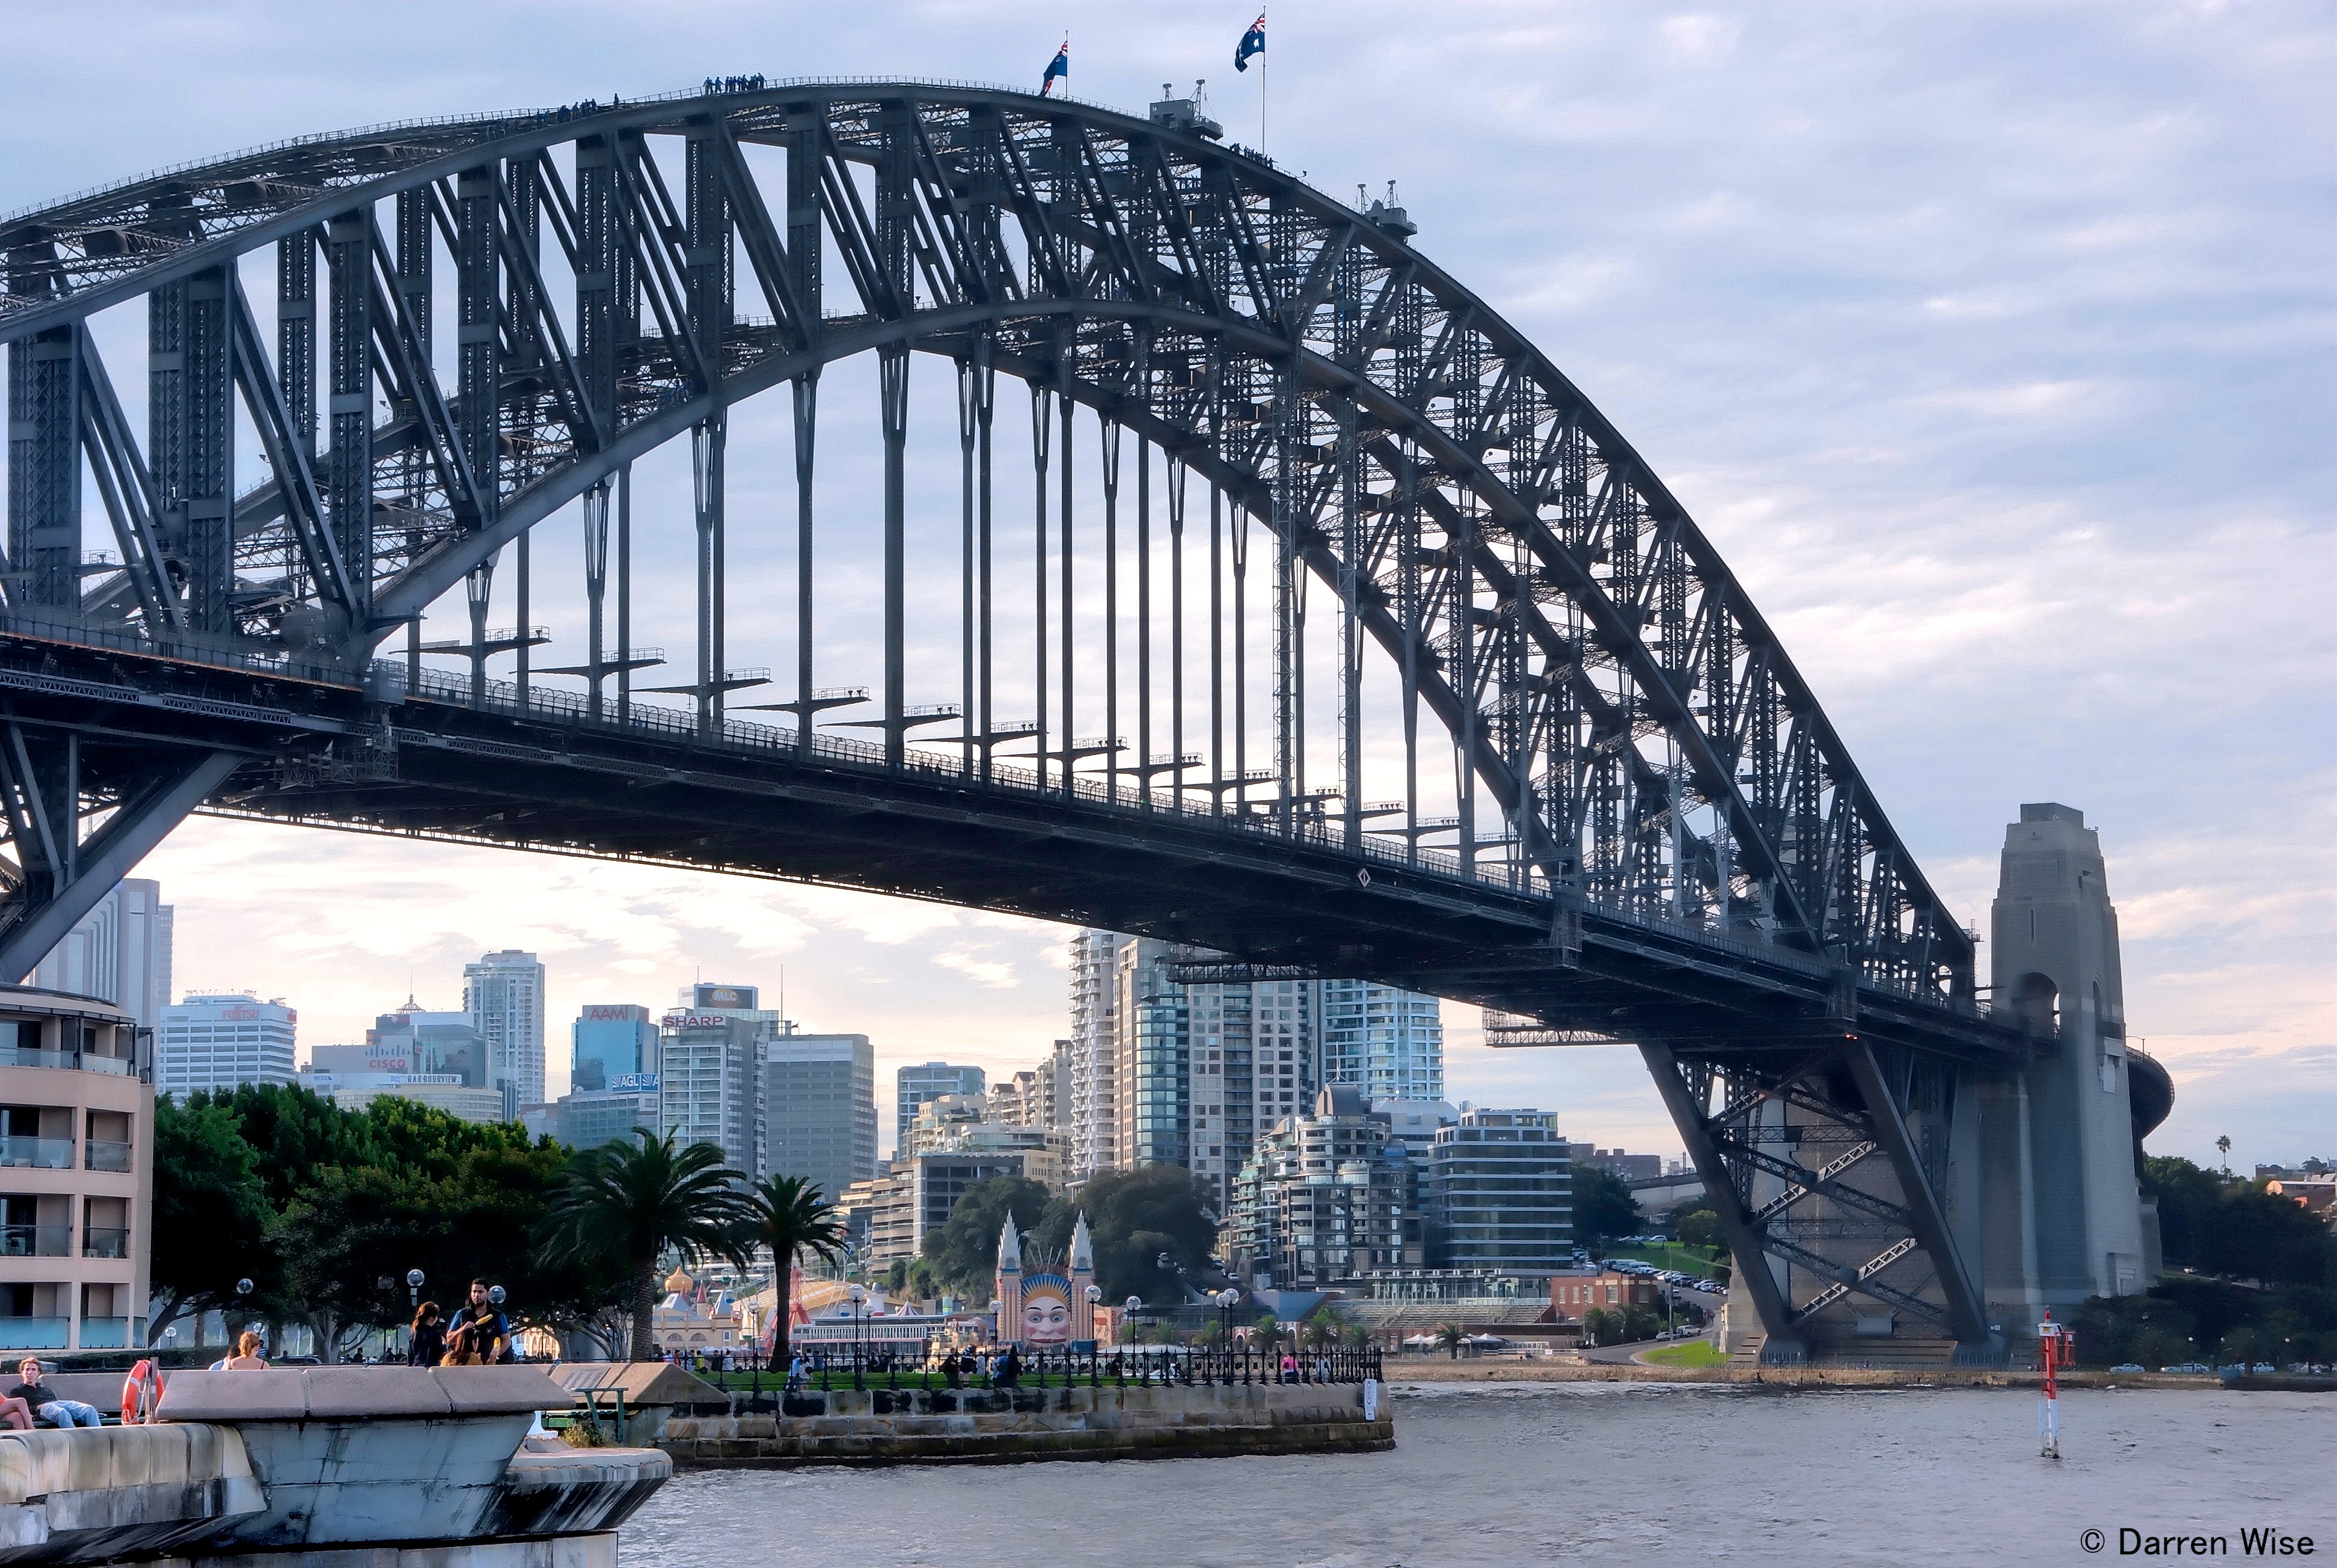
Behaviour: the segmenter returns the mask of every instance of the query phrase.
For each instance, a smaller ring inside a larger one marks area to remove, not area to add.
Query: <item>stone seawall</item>
[[[670,1417],[656,1443],[680,1468],[787,1467],[809,1464],[1002,1463],[1051,1459],[1105,1459],[1385,1450],[1394,1446],[1393,1422],[1382,1388],[1367,1418],[1364,1388],[1357,1384],[963,1390],[838,1391],[789,1396],[777,1415]]]

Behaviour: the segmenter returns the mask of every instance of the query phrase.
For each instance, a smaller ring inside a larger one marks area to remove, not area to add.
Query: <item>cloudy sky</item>
[[[1667,478],[1780,631],[1903,834],[1957,911],[1983,923],[2003,826],[2024,799],[2072,803],[2100,828],[2123,924],[2129,1027],[2175,1070],[2179,1102],[2154,1146],[2205,1160],[2228,1132],[2236,1165],[2337,1152],[2332,588],[2336,26],[2325,3],[1748,4],[1673,13],[1648,4],[1284,4],[1272,8],[1267,148],[1332,192],[1397,181],[1418,241],[1542,346]],[[501,5],[9,6],[0,78],[0,210],[228,149],[351,124],[667,90],[714,74],[953,76],[1032,85],[1068,25],[1079,96],[1139,110],[1162,81],[1204,77],[1232,138],[1257,140],[1260,83],[1228,68],[1251,8],[1087,4]],[[147,861],[178,906],[181,984],[249,987],[299,1005],[306,1042],[348,1039],[407,993],[452,1007],[463,962],[486,947],[530,946],[550,965],[555,1019],[586,1000],[665,1001],[696,975],[779,987],[807,1027],[867,1031],[884,1068],[928,1057],[1022,1066],[1065,1028],[1061,932],[1025,922],[747,880],[196,821]],[[1675,1139],[1632,1054],[1492,1054],[1450,1006],[1452,1096],[1560,1109],[1574,1137],[1670,1152]],[[782,460],[747,438],[732,461],[740,485],[779,485]]]

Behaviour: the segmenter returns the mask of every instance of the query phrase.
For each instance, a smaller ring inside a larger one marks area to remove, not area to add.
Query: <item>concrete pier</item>
[[[569,1394],[534,1367],[351,1368],[173,1373],[166,1383],[160,1425],[40,1431],[0,1437],[0,1563],[106,1563],[143,1557],[193,1568],[614,1568],[616,1529],[673,1471],[668,1456],[650,1449],[576,1450],[526,1436],[537,1411],[565,1407]]]
[[[672,1416],[664,1422],[657,1444],[680,1467],[789,1467],[812,1464],[1000,1463],[1050,1459],[1100,1459],[1373,1451],[1394,1446],[1394,1426],[1384,1389],[1354,1384],[1063,1387],[1010,1390],[885,1390],[816,1392],[787,1396],[776,1415]]]

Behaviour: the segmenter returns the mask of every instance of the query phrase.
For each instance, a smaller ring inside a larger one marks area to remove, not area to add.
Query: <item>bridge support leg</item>
[[[2000,1348],[1990,1333],[1981,1299],[1953,1239],[1941,1207],[1899,1106],[1885,1080],[1871,1043],[1859,1039],[1846,1042],[1838,1054],[1865,1105],[1873,1138],[1880,1143],[1896,1175],[1915,1239],[1930,1259],[1945,1297],[1951,1324],[1959,1345],[1958,1359],[1992,1360]]]
[[[22,878],[0,905],[0,975],[11,980],[28,975],[89,910],[245,760],[239,752],[213,752],[123,781],[86,779],[78,738],[12,724],[0,730],[0,801]],[[80,837],[85,811],[111,804],[113,811],[85,840]]]
[[[1771,1272],[1761,1240],[1711,1132],[1704,1107],[1692,1095],[1677,1056],[1668,1044],[1642,1043],[1641,1053],[1713,1205],[1715,1214],[1735,1261],[1733,1289],[1743,1289],[1759,1315],[1765,1335],[1761,1358],[1766,1362],[1800,1362],[1807,1351],[1789,1305]]]

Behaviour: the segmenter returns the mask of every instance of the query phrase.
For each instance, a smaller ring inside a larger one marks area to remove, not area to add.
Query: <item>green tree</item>
[[[157,1101],[153,1131],[153,1209],[152,1221],[151,1279],[158,1304],[150,1318],[148,1344],[161,1344],[164,1328],[181,1318],[233,1306],[237,1280],[249,1278],[264,1289],[274,1286],[278,1265],[268,1238],[269,1210],[258,1173],[258,1158],[231,1112],[200,1093],[184,1107],[168,1095]]]
[[[659,1259],[670,1248],[688,1263],[711,1255],[748,1266],[740,1238],[748,1211],[737,1172],[723,1167],[721,1149],[703,1142],[678,1150],[673,1133],[640,1142],[609,1144],[577,1154],[538,1234],[540,1250],[551,1261],[611,1269],[628,1280],[633,1311],[628,1352],[633,1360],[650,1359]]]
[[[832,1265],[843,1252],[845,1229],[819,1187],[798,1177],[781,1175],[763,1178],[751,1191],[741,1231],[749,1250],[757,1244],[769,1248],[774,1262],[774,1294],[773,1363],[783,1367],[788,1364],[793,1261],[805,1252]]]
[[[1584,1315],[1582,1321],[1582,1341],[1594,1348],[1607,1342],[1620,1330],[1614,1316],[1602,1308],[1593,1308]]]
[[[1304,1320],[1300,1327],[1300,1336],[1303,1343],[1309,1348],[1319,1349],[1336,1345],[1344,1321],[1329,1304],[1318,1308]]]
[[[1462,1326],[1456,1322],[1446,1322],[1437,1326],[1435,1332],[1436,1344],[1448,1350],[1449,1357],[1457,1361],[1460,1349],[1466,1342],[1467,1336]]]
[[[1684,1245],[1699,1249],[1717,1250],[1724,1244],[1716,1215],[1709,1207],[1694,1210],[1680,1219],[1675,1231],[1676,1239]]]
[[[1174,1269],[1159,1267],[1158,1259],[1163,1254],[1188,1269],[1208,1268],[1217,1230],[1207,1185],[1180,1167],[1161,1165],[1100,1173],[1081,1188],[1071,1203],[1051,1210],[1037,1229],[1041,1250],[1059,1253],[1068,1242],[1072,1210],[1083,1210],[1089,1221],[1099,1285],[1107,1300],[1137,1295],[1148,1301],[1182,1300],[1182,1290]]]
[[[2229,1155],[2233,1143],[2228,1135],[2220,1135],[2215,1143],[2221,1156],[2224,1174],[2230,1174]]]
[[[957,1200],[945,1224],[925,1235],[922,1254],[945,1289],[962,1297],[979,1301],[989,1299],[995,1274],[1000,1235],[1005,1220],[1011,1212],[1020,1233],[1033,1240],[1055,1197],[1044,1184],[1016,1174],[996,1176],[971,1185]]]
[[[1619,1238],[1638,1233],[1645,1220],[1626,1182],[1610,1172],[1593,1167],[1577,1167],[1572,1173],[1572,1215],[1575,1239],[1595,1254],[1601,1254],[1605,1244]]]

